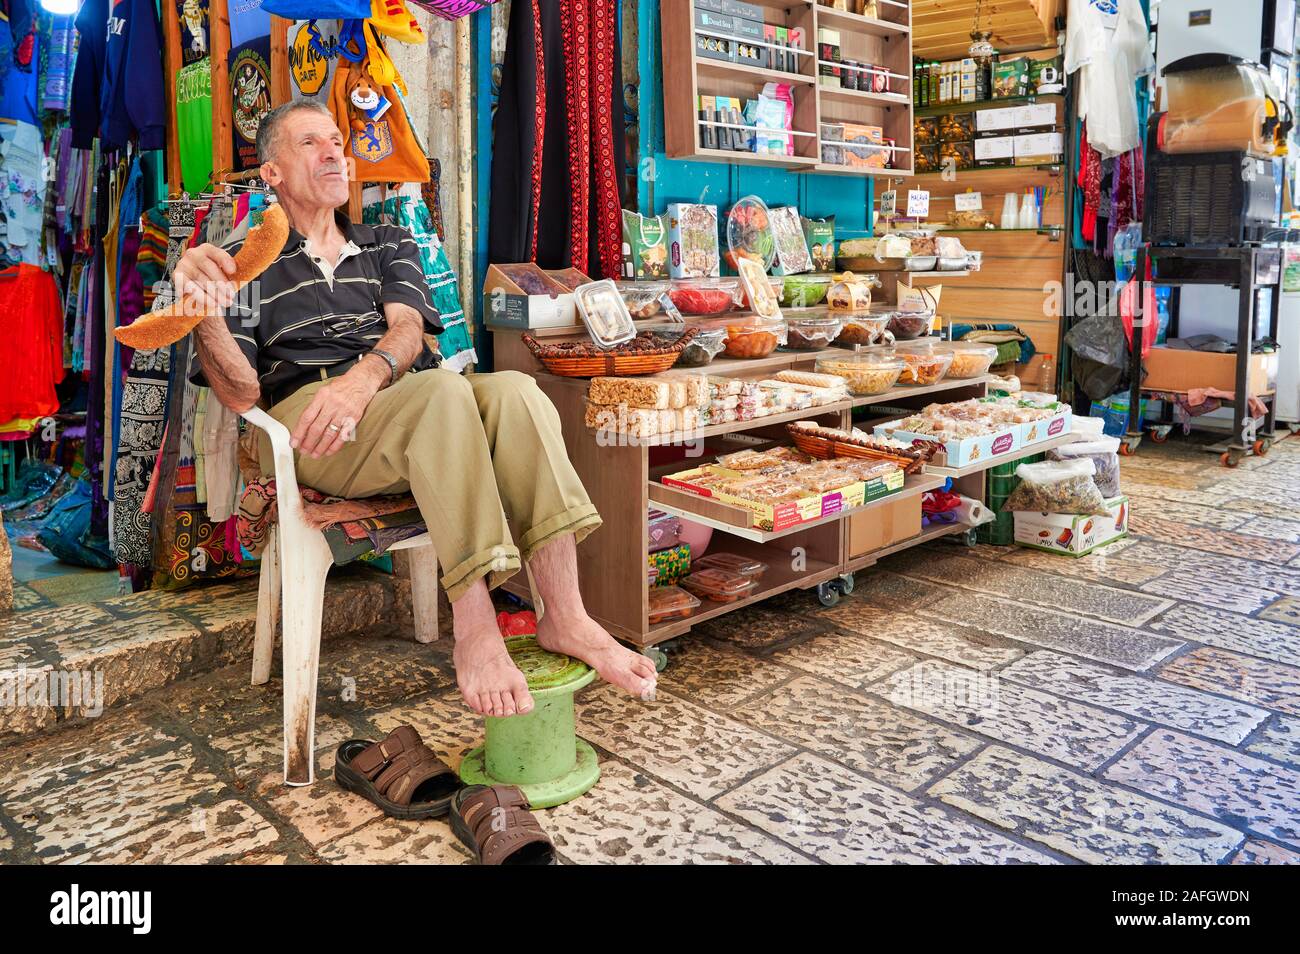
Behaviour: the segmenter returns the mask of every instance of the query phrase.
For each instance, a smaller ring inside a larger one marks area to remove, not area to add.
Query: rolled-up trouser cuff
[[[573,533],[576,545],[602,524],[602,520],[594,505],[587,503],[569,508],[533,527],[529,528],[524,532],[520,541],[525,560],[530,560],[537,550],[558,537]]]
[[[442,577],[442,583],[450,602],[455,602],[469,590],[481,577],[488,576],[488,590],[495,589],[520,570],[522,565],[518,549],[514,545],[504,544],[477,552],[445,572]]]

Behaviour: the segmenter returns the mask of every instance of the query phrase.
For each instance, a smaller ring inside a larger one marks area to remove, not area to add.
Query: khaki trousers
[[[529,375],[514,371],[463,375],[439,368],[408,374],[375,396],[356,429],[355,438],[331,456],[313,459],[294,452],[298,483],[326,494],[352,498],[411,492],[423,517],[443,571],[442,583],[453,603],[484,575],[493,589],[519,570],[535,551],[557,537],[572,533],[578,542],[602,523],[568,458],[557,411]],[[306,385],[267,412],[292,430],[313,396],[326,380]],[[258,445],[264,473],[271,473],[270,439],[262,432]],[[518,545],[512,537],[511,523],[520,531]]]

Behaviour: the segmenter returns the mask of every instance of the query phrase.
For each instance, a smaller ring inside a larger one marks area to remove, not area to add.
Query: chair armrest
[[[240,414],[249,423],[265,431],[271,442],[273,454],[273,473],[277,488],[277,502],[282,518],[289,513],[301,517],[301,500],[291,444],[291,435],[288,428],[259,407],[253,406]]]

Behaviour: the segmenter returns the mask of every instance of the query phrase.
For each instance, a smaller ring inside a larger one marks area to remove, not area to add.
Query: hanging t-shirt
[[[40,126],[37,109],[38,74],[36,68],[21,69],[15,62],[14,41],[8,21],[0,21],[0,55],[4,61],[0,68],[0,118]]]
[[[1078,116],[1087,122],[1089,142],[1104,159],[1130,151],[1141,144],[1141,131],[1138,126],[1135,85],[1138,76],[1149,72],[1155,67],[1149,46],[1149,30],[1139,0],[1069,0],[1064,68],[1067,74],[1078,74]]]
[[[240,46],[232,47],[229,54],[229,77],[232,106],[231,116],[232,140],[236,169],[250,169],[258,166],[255,143],[257,129],[261,119],[271,110],[270,35],[254,39]]]
[[[182,63],[187,65],[209,56],[209,0],[175,0],[180,28],[180,42]]]
[[[101,114],[100,136],[104,149],[121,148],[136,134],[142,150],[162,149],[164,145],[166,113],[162,61],[163,40],[161,27],[153,0],[113,0],[108,19],[100,110]]]
[[[232,47],[244,45],[251,40],[270,35],[270,13],[262,8],[262,0],[229,0],[228,7],[230,38]]]
[[[290,92],[293,100],[312,99],[327,102],[333,75],[339,60],[337,50],[340,22],[336,20],[316,20],[312,21],[296,21],[289,31],[288,58],[290,73]]]
[[[205,58],[180,69],[177,75],[176,86],[176,112],[181,171],[184,190],[194,196],[207,188],[212,172],[212,101],[210,60]]]
[[[90,149],[99,133],[100,119],[101,85],[103,81],[109,0],[84,0],[76,18],[75,25],[79,37],[74,70],[70,117],[73,148]]]

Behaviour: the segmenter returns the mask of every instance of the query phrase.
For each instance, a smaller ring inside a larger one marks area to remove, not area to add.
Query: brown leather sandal
[[[528,810],[528,802],[519,787],[503,785],[492,786],[475,785],[465,787],[453,796],[451,804],[450,826],[457,837],[474,855],[480,865],[553,865],[557,863],[553,844],[541,827],[533,813]]]
[[[342,743],[337,750],[334,777],[340,786],[375,803],[390,817],[405,819],[437,818],[447,814],[453,796],[463,787],[459,777],[426,746],[412,725],[401,725],[381,741],[351,740]]]

